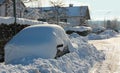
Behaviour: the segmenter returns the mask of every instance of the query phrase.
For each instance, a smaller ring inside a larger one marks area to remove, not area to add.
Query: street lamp
[[[104,15],[104,27],[107,27],[106,23],[108,22],[105,22],[109,19],[107,17],[109,16],[107,15],[111,13],[111,11],[107,11]]]

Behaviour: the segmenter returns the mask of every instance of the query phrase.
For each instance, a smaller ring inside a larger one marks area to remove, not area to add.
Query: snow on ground
[[[36,59],[32,57],[28,57],[24,58],[19,61],[19,64],[10,65],[12,64],[5,65],[4,63],[2,63],[0,65],[0,73],[89,73],[89,70],[93,67],[96,62],[101,62],[105,59],[104,55],[105,56],[103,52],[99,51],[92,45],[88,44],[87,40],[83,37],[81,37],[76,34],[73,34],[69,36],[71,40],[72,43],[76,49],[74,49],[74,51],[63,56],[57,59],[48,59],[36,58]]]
[[[17,18],[17,23],[20,24],[27,24],[31,25],[38,24],[44,24],[44,22],[40,21],[27,19],[21,18]],[[6,24],[13,24],[14,22],[14,18],[12,17],[0,17],[0,24],[3,24],[1,23]]]
[[[88,42],[92,44],[99,50],[101,50],[105,51],[106,56],[106,60],[100,63],[94,64],[96,65],[92,68],[90,73],[120,73],[120,35],[116,35],[118,36],[112,38],[101,40],[92,40]]]
[[[99,34],[92,33],[87,36],[88,39],[90,40],[94,40],[107,39],[113,37],[117,35],[117,34],[118,33],[113,30],[105,30],[105,31]]]

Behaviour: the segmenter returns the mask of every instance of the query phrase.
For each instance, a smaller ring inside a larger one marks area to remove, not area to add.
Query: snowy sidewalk
[[[99,50],[101,50],[105,51],[106,55],[106,60],[105,61],[101,63],[97,63],[93,68],[90,73],[120,73],[120,35],[117,36],[109,39],[99,40],[92,40],[88,42],[92,44]]]

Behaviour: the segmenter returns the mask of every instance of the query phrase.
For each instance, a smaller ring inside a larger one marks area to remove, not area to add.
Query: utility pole
[[[13,0],[13,10],[14,20],[15,18],[14,23],[16,26],[16,0]]]
[[[13,0],[13,9],[14,21],[14,36],[17,32],[16,31],[16,23],[17,25],[16,20],[16,0]]]

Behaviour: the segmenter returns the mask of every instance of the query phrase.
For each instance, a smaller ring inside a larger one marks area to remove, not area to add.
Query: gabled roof
[[[90,19],[90,15],[88,6],[74,6],[72,7],[65,7],[67,11],[66,12],[68,16],[73,17],[71,16],[76,16],[85,17],[86,19]],[[42,11],[44,11],[51,10],[52,7],[41,7]]]
[[[87,17],[87,19],[90,19],[89,11],[88,6],[77,6],[73,7],[67,7],[67,11],[68,9],[67,14],[70,16],[76,16]]]
[[[6,0],[0,0],[0,5],[4,3],[3,2]]]
[[[66,13],[70,16],[84,16],[87,8],[87,6],[82,7],[84,6],[78,7],[79,6],[75,7],[67,7],[68,13]]]

